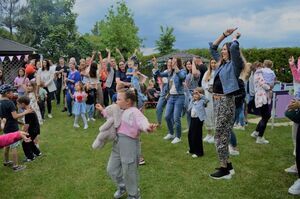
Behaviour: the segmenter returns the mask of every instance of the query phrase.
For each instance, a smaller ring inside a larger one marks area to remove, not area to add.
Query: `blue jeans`
[[[177,138],[181,138],[181,118],[183,107],[184,107],[185,97],[184,95],[170,95],[169,99],[167,100],[167,104],[166,108],[165,117],[167,124],[169,132],[172,136],[174,134],[173,123],[175,126],[176,132],[176,136]]]
[[[86,111],[88,118],[93,118],[94,114],[94,110],[95,110],[94,104],[86,104]]]
[[[236,107],[235,112],[235,122],[236,124],[240,124],[241,126],[245,126],[245,122],[244,119],[245,121],[244,116],[245,118],[244,113],[244,105],[243,105],[239,107]]]
[[[157,122],[160,124],[162,123],[162,118],[163,110],[167,103],[167,101],[165,97],[166,96],[160,96],[157,104],[156,109]]]
[[[73,99],[71,97],[69,93],[67,93],[66,97],[67,107],[69,114],[72,114],[72,103]]]
[[[230,134],[230,143],[233,147],[237,147],[237,141],[236,136],[233,130],[232,130]]]

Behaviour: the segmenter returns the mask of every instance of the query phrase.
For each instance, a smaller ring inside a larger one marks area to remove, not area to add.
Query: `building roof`
[[[11,40],[0,37],[0,56],[5,56],[20,55],[31,54],[35,51],[37,51],[36,49],[19,43]]]
[[[184,62],[188,60],[192,60],[194,56],[195,57],[199,57],[200,56],[188,53],[181,51],[177,52],[174,52],[163,56],[158,58],[157,59],[158,62],[165,62],[171,57],[180,57],[182,60]],[[210,62],[209,61],[208,59],[201,57],[202,61],[206,63]]]

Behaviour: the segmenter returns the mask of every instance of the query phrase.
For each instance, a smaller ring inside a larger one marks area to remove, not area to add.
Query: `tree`
[[[156,48],[160,53],[161,54],[167,54],[173,51],[174,41],[175,43],[176,39],[174,35],[173,34],[174,29],[175,28],[166,26],[165,30],[163,26],[160,26],[161,32],[159,40],[156,40]]]
[[[131,10],[127,7],[125,1],[121,1],[116,3],[116,8],[113,6],[110,7],[107,14],[103,20],[96,22],[91,32],[95,36],[99,36],[103,47],[103,49],[96,49],[99,50],[103,50],[107,47],[111,49],[119,48],[122,53],[125,54],[131,53],[136,49],[140,47],[142,42],[138,35],[138,28],[135,24]]]
[[[20,0],[1,0],[0,5],[0,26],[4,27],[8,29],[9,29],[10,34],[10,38],[14,37],[13,36],[13,30],[16,26],[16,20],[17,20],[19,16],[19,12],[21,8],[20,4]]]
[[[66,46],[73,46],[69,43],[74,43],[79,36],[77,34],[77,30],[75,22],[76,20],[77,14],[73,13],[72,11],[75,1],[76,0],[27,0],[27,4],[22,7],[20,11],[21,15],[17,23],[17,34],[18,38],[21,42],[37,48],[39,52],[56,60],[62,55],[69,55],[68,50],[71,50]]]

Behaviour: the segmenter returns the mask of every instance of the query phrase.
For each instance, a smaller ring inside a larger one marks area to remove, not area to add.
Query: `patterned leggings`
[[[235,102],[234,97],[232,96],[222,96],[219,100],[214,100],[215,120],[216,124],[215,141],[216,148],[218,155],[219,160],[222,165],[226,167],[229,157],[228,146],[230,138],[230,134],[233,127],[234,122]]]

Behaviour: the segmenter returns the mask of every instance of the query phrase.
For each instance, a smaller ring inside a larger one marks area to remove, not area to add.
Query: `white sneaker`
[[[198,158],[198,157],[195,153],[194,155],[193,153],[192,158]]]
[[[190,153],[189,149],[186,153],[187,154],[189,155]]]
[[[206,141],[210,144],[214,144],[215,143],[214,136],[210,136],[210,138]]]
[[[267,144],[270,142],[267,140],[263,137],[257,137],[256,142],[258,144]]]
[[[182,133],[186,133],[190,130],[188,128],[184,130],[183,129]]]
[[[203,140],[203,142],[207,142],[210,137],[210,135],[206,135],[206,136]]]
[[[238,156],[240,154],[238,150],[234,149],[230,144],[229,147],[229,151],[230,155],[234,156]]]
[[[167,140],[174,139],[176,137],[174,135],[168,134],[162,139]]]
[[[88,125],[86,125],[88,124],[84,125],[84,130],[88,129]]]
[[[91,121],[90,120],[90,118],[87,118],[87,122]]]
[[[96,119],[92,117],[92,118],[89,119],[92,121],[96,121]]]
[[[240,125],[238,124],[234,124],[233,128],[236,129],[238,129]]]
[[[53,118],[52,114],[48,114],[48,118]]]
[[[177,137],[175,137],[172,141],[171,143],[173,144],[177,144],[177,143],[181,142],[181,139]]]
[[[251,137],[256,138],[258,137],[259,132],[255,131],[253,131],[251,135]]]
[[[73,124],[74,128],[80,128],[79,124],[74,124],[74,126]]]
[[[289,193],[293,195],[299,195],[300,193],[300,179],[297,179],[292,186],[288,189],[288,193]]]
[[[239,130],[243,130],[244,131],[245,130],[245,126],[242,126],[240,125],[235,129]]]
[[[298,172],[296,165],[292,165],[291,167],[285,169],[284,171],[288,173],[297,174]]]

